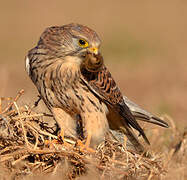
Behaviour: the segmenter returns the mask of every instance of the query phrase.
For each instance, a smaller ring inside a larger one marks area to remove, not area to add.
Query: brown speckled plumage
[[[63,25],[65,26],[47,28],[41,36],[37,46],[30,50],[26,59],[26,70],[33,82],[36,86],[43,100],[49,109],[53,114],[61,129],[63,129],[65,136],[70,136],[75,138],[80,137],[77,130],[78,122],[77,116],[81,120],[83,127],[83,138],[91,134],[91,142],[93,146],[98,145],[103,139],[109,127],[112,129],[123,131],[132,143],[138,150],[143,151],[143,147],[138,141],[131,128],[132,127],[139,131],[139,132],[148,144],[149,142],[142,129],[139,125],[126,104],[125,103],[122,94],[119,89],[107,68],[104,66],[102,55],[97,50],[100,46],[100,40],[97,34],[89,28],[85,26],[76,24]],[[78,44],[80,38],[88,42],[88,47],[81,48]]]

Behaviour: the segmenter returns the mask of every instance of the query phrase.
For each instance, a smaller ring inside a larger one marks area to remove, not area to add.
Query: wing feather
[[[150,144],[143,130],[137,122],[135,118],[128,107],[125,103],[121,92],[111,75],[107,68],[103,65],[103,67],[97,72],[91,72],[84,69],[81,70],[83,83],[102,101],[113,108],[114,110],[115,111],[121,115],[122,124],[126,125],[131,126],[137,130],[139,131],[139,132],[147,143]],[[125,120],[127,122],[122,122]]]

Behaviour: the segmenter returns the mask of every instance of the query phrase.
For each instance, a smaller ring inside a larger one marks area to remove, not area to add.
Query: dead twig
[[[3,114],[7,112],[8,110],[9,112],[9,110],[14,104],[15,101],[16,103],[18,99],[24,94],[24,90],[23,89],[19,91],[17,95],[14,99],[13,102],[10,103],[7,108],[3,111],[2,112],[1,114]]]

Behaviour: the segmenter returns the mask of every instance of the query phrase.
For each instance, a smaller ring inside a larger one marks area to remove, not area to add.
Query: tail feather
[[[131,111],[133,115],[137,120],[141,120],[146,122],[155,124],[163,127],[168,128],[169,126],[166,122],[157,117],[143,109],[139,106],[130,100],[125,96],[123,96],[124,101],[127,106],[128,106]]]
[[[138,120],[144,121],[150,123],[154,124],[167,128],[169,127],[168,124],[159,118],[155,116],[151,115],[153,116],[149,116],[140,112],[136,111],[135,111],[131,113],[133,114],[133,116]]]
[[[150,145],[150,143],[143,130],[138,123],[135,118],[132,114],[130,110],[126,104],[124,103],[119,105],[118,104],[118,109],[119,113],[126,121],[128,126],[130,127],[130,126],[137,130],[144,139],[146,143]]]
[[[128,139],[132,144],[136,150],[137,151],[140,153],[146,152],[145,151],[144,146],[141,144],[135,134],[130,127],[126,126],[122,126],[124,127],[120,127],[121,131],[126,135]]]

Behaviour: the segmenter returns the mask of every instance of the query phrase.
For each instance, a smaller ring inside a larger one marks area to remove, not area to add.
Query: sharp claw
[[[77,141],[77,145],[80,147],[80,151],[86,150],[87,151],[91,153],[95,153],[95,150],[89,147],[90,145],[91,138],[91,134],[89,132],[85,143],[85,144],[80,140]]]
[[[87,140],[85,144],[84,145],[83,141],[79,140],[77,140],[77,144],[76,145],[81,149],[79,150],[83,152],[85,150],[91,153],[95,153],[95,150],[91,148],[87,145]]]
[[[55,148],[55,144],[59,144],[58,140],[56,139],[52,140],[45,140],[44,144],[50,148],[51,149]]]
[[[62,144],[66,147],[70,147],[71,145],[65,141],[64,135],[64,131],[62,129],[58,136],[58,139],[49,140],[45,140],[44,144],[48,146],[50,147],[48,148],[52,148],[56,147],[57,144]]]

